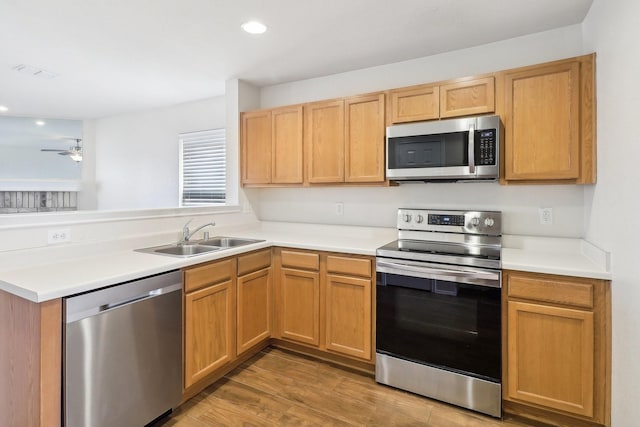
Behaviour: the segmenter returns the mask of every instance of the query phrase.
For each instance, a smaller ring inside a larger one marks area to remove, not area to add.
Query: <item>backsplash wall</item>
[[[416,208],[497,210],[503,212],[503,233],[509,234],[569,237],[584,237],[584,192],[582,186],[561,185],[513,186],[502,186],[497,183],[416,183],[390,187],[337,187],[244,189],[258,218],[264,221],[284,221],[388,227],[395,227],[397,209],[401,207]],[[553,223],[549,225],[540,225],[538,209],[542,207],[553,209]],[[335,203],[343,203],[343,215],[337,215]]]

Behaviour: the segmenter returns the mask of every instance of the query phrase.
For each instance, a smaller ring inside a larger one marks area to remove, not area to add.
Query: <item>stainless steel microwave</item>
[[[478,180],[495,180],[499,178],[500,163],[500,147],[502,134],[500,118],[495,115],[393,125],[386,128],[386,175],[389,180],[396,181],[455,181]]]

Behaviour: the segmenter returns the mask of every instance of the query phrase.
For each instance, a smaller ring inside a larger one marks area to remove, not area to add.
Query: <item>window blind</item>
[[[180,206],[190,206],[220,204],[225,204],[226,170],[226,147],[225,128],[179,134],[180,150]]]

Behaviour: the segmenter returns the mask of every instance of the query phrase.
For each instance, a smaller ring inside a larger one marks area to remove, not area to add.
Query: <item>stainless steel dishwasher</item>
[[[64,418],[66,427],[100,427],[105,426],[142,427],[180,404],[182,391],[182,304],[181,300],[182,278],[180,271],[173,271],[99,290],[65,298],[64,359]]]

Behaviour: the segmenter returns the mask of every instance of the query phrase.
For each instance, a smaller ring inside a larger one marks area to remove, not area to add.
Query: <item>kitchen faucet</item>
[[[198,231],[208,226],[212,226],[212,227],[216,225],[215,222],[212,222],[204,224],[198,227],[194,230],[190,231],[188,226],[192,221],[193,220],[189,220],[183,227],[183,234],[182,241],[179,243],[183,244],[188,243],[190,238]]]

